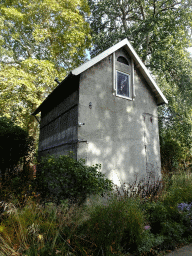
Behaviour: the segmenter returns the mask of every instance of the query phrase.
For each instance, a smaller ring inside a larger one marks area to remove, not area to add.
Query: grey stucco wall
[[[136,178],[141,179],[150,174],[153,179],[161,178],[161,171],[157,109],[156,101],[150,89],[140,74],[138,70],[134,70],[134,86],[136,96],[134,100],[130,100],[118,97],[113,93],[113,63],[111,55],[81,74],[80,80],[79,97],[79,108],[78,121],[86,124],[78,129],[78,139],[86,142],[78,143],[77,157],[86,159],[87,164],[92,165],[98,163],[102,164],[102,171],[120,187],[124,183],[132,183]],[[118,63],[116,63],[116,68],[121,71],[126,72],[126,65]],[[123,55],[130,59],[125,52],[120,49],[114,56]],[[92,109],[89,108],[90,101],[92,104]]]
[[[74,156],[76,159],[77,138],[77,134],[78,112],[78,101],[79,97],[78,94],[78,90],[66,98],[64,98],[62,102],[56,106],[47,113],[42,113],[41,123],[40,127],[39,150],[39,156],[44,156],[48,154],[54,154],[61,155],[68,154],[70,150],[74,152]]]

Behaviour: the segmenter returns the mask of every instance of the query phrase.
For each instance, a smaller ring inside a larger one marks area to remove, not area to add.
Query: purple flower
[[[147,226],[144,226],[145,231],[146,230],[149,230],[151,228],[148,224]]]
[[[189,211],[191,210],[192,204],[192,203],[189,204],[185,203],[181,203],[179,204],[178,205],[178,209],[182,211],[186,210]]]

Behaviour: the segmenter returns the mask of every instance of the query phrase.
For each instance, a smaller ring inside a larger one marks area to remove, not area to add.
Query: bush
[[[16,169],[17,164],[18,165],[19,161],[23,160],[22,164],[27,161],[30,155],[33,150],[33,140],[32,138],[28,136],[27,132],[25,131],[20,127],[15,125],[12,121],[7,118],[3,117],[0,117],[0,142],[1,140],[0,149],[0,167],[2,179],[3,184],[5,182],[6,176],[10,179],[12,178]]]
[[[155,234],[160,234],[164,223],[166,222],[168,217],[168,213],[167,209],[162,202],[149,202],[151,203],[146,202],[144,206],[145,210],[145,213],[148,218],[148,220],[150,224],[151,228],[151,232]]]
[[[138,245],[138,249],[139,255],[143,253],[143,255],[147,255],[146,253],[150,253],[149,255],[156,255],[164,241],[164,236],[160,235],[155,235],[149,230],[145,230],[143,234],[141,243]],[[154,250],[154,254],[153,253]]]
[[[75,201],[79,200],[80,203],[84,201],[88,195],[93,194],[101,194],[108,190],[112,190],[112,182],[103,175],[99,170],[100,166],[99,165],[91,166],[85,166],[83,160],[76,161],[72,157],[68,156],[52,156],[54,155],[42,158],[41,159],[38,165],[37,178],[38,189],[41,194],[43,199],[47,200],[52,198],[54,200],[58,203],[62,200],[67,199],[75,200]]]
[[[150,224],[151,230],[150,230],[152,234],[156,237],[161,236],[162,238],[161,244],[157,246],[163,250],[168,249],[174,249],[177,244],[180,243],[185,242],[192,233],[190,229],[189,231],[190,220],[185,218],[185,215],[180,214],[177,208],[178,207],[173,207],[172,205],[168,205],[164,204],[164,202],[159,201],[157,202],[147,202],[143,205],[142,206],[145,211],[145,215]],[[152,240],[152,242],[156,242],[153,239]]]
[[[183,156],[183,149],[181,145],[180,145],[178,141],[174,140],[170,134],[163,135],[163,137],[161,133],[160,139],[161,151],[161,160],[162,168],[163,168],[165,172],[171,172],[179,167],[179,161],[180,163]]]

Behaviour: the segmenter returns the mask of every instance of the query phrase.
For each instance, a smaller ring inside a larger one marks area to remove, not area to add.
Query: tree
[[[85,60],[85,50],[90,46],[89,24],[85,21],[85,17],[89,14],[89,9],[86,0],[44,0],[40,1],[36,0],[0,0],[0,32],[1,30],[0,44],[0,115],[9,117],[16,123],[28,131],[31,135],[35,135],[37,126],[34,118],[30,115],[57,84],[53,82],[56,76],[59,80],[63,80],[68,70],[77,66]]]
[[[33,150],[33,140],[32,138],[28,136],[27,132],[25,131],[20,127],[14,124],[11,120],[4,117],[0,117],[0,139],[1,143],[0,148],[0,167],[2,182],[4,183],[6,179],[5,180],[6,173],[8,178],[14,177],[13,176],[14,172],[14,168],[18,165],[19,161],[24,160],[22,161],[23,165],[27,160],[30,160],[30,156]]]
[[[192,110],[191,106],[192,96],[192,78],[191,74],[192,68],[192,60],[187,51],[192,42],[191,36],[192,18],[192,13],[191,0],[111,0],[89,0],[91,15],[89,20],[92,30],[92,34],[94,45],[91,54],[93,56],[97,54],[123,39],[128,38],[145,64],[150,70],[158,81],[159,86],[169,101],[168,105],[159,108],[161,118],[160,123],[160,129],[162,145],[161,149],[164,156],[163,150],[166,150],[166,143],[172,141],[178,145],[179,154],[177,154],[177,160],[181,159],[185,160],[188,155],[191,155],[192,143]]]

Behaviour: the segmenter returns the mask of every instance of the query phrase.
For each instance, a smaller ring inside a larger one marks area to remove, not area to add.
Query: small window
[[[117,71],[117,77],[116,81],[117,89],[116,87],[117,91],[117,96],[120,96],[128,98],[130,97],[130,84],[129,79],[130,75],[122,72]]]
[[[120,55],[117,59],[117,61],[126,65],[129,65],[129,63],[125,57],[121,56]]]

